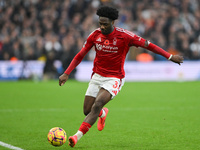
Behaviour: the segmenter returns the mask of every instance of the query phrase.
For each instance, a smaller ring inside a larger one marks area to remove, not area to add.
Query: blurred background
[[[175,54],[183,55],[185,60],[188,61],[187,68],[176,73],[176,77],[170,80],[176,80],[177,76],[181,79],[188,72],[194,76],[197,81],[200,77],[200,65],[198,60],[200,60],[200,0],[109,0],[23,0],[0,0],[0,80],[12,80],[27,79],[42,80],[57,79],[67,67],[73,58],[80,50],[88,35],[98,27],[98,17],[95,12],[100,5],[108,5],[115,6],[119,11],[119,19],[115,21],[115,26],[121,27],[127,29],[159,46],[170,53]],[[167,60],[163,57],[140,48],[131,47],[127,57],[127,61],[135,63],[140,62],[151,62],[152,66],[146,68],[158,68],[157,62],[166,64]],[[95,51],[91,50],[84,59],[83,66],[80,66],[71,73],[70,78],[77,80],[81,73],[81,68],[90,66],[95,56]],[[173,75],[173,71],[178,69],[169,66],[163,71],[168,75]],[[137,73],[142,72],[135,68],[130,68],[126,70],[131,70]],[[189,66],[193,66],[192,70],[188,70]],[[158,70],[155,70],[155,73],[159,74]],[[163,79],[170,77],[164,76]],[[193,70],[197,71],[192,74]]]

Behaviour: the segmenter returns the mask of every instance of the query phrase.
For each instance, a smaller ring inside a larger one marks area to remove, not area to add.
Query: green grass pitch
[[[200,149],[200,81],[194,82],[126,82],[122,90],[117,97],[107,104],[110,111],[107,117],[106,125],[103,131],[98,131],[96,123],[90,130],[77,144],[74,149],[79,150],[87,149],[88,150],[177,150],[196,150]],[[78,129],[84,118],[83,111],[83,103],[84,95],[88,85],[86,82],[78,82],[70,79],[63,87],[58,86],[58,81],[52,81],[35,83],[31,81],[9,82],[0,82],[0,141],[19,147],[26,150],[61,150],[72,149],[67,143],[60,147],[54,147],[47,142],[47,134],[50,129],[57,126],[63,128],[66,132],[68,137],[74,134]],[[0,146],[0,150],[9,150],[7,148]]]

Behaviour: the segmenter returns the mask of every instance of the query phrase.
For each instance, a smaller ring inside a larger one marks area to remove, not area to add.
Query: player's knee
[[[84,105],[84,109],[83,112],[86,117],[90,112],[91,110],[91,107],[88,107],[88,105]]]
[[[85,110],[84,108],[84,112],[83,112],[86,117],[90,112],[90,110]]]
[[[101,110],[103,107],[103,103],[101,102],[95,102],[93,106],[93,110],[96,112],[100,112],[98,111]]]

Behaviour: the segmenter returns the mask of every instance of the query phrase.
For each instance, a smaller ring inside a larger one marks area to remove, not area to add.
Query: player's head
[[[112,32],[113,30],[113,28],[114,20],[118,19],[118,10],[114,8],[107,6],[101,6],[97,11],[96,13],[99,17],[99,23],[102,34],[108,34]]]

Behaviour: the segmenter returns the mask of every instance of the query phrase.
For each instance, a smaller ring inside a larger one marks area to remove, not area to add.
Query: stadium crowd
[[[98,28],[98,19],[95,13],[98,7],[103,4],[117,7],[120,12],[120,17],[115,23],[115,25],[129,30],[137,34],[142,37],[147,39],[173,54],[182,54],[186,60],[196,60],[200,59],[200,2],[197,0],[135,0],[12,0],[14,1],[0,0],[0,60],[51,60],[61,60],[63,63],[65,68],[76,54],[81,48],[86,38],[94,29]],[[137,56],[142,53],[148,53],[152,56],[153,60],[166,60],[159,56],[141,49],[139,49],[132,47],[128,55],[128,60],[137,60]],[[93,60],[96,51],[90,51],[85,60]]]

